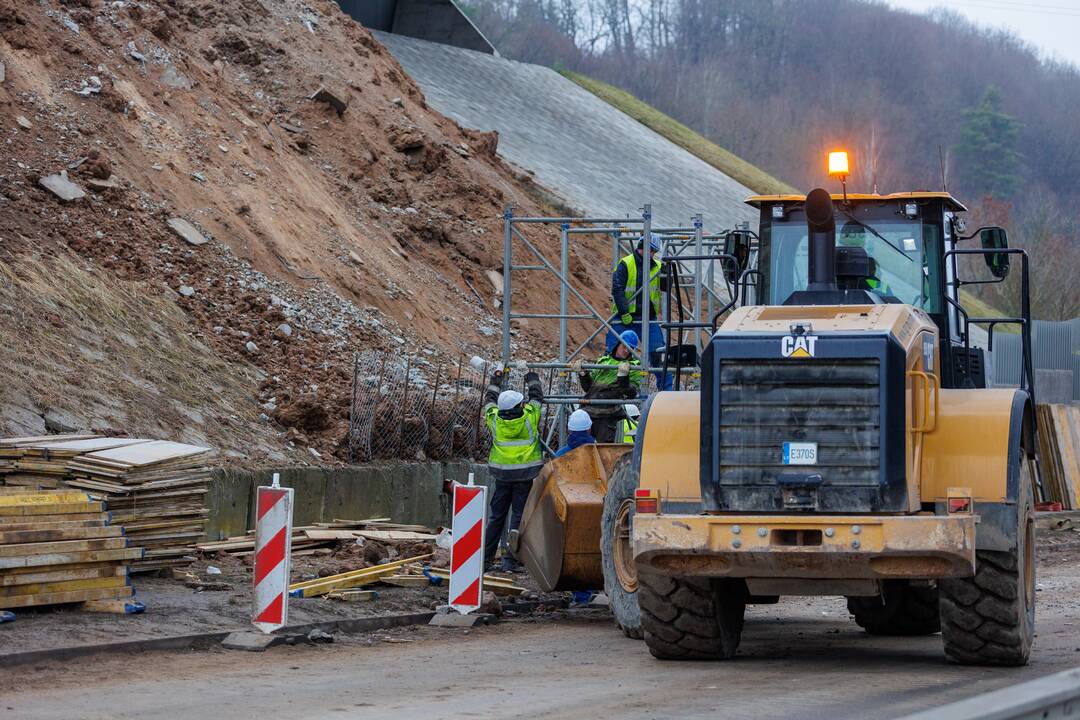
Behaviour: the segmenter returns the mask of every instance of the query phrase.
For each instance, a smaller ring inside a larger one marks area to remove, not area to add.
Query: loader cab
[[[965,347],[964,326],[957,289],[955,257],[948,254],[956,249],[962,226],[959,216],[967,209],[946,192],[918,192],[887,195],[834,194],[836,280],[838,289],[866,304],[899,303],[914,306],[926,312],[938,327],[944,364],[942,378],[943,387],[987,387],[986,357],[981,348]],[[811,250],[804,196],[754,196],[747,201],[760,210],[758,248],[749,280],[753,285],[745,294],[751,303],[768,305],[807,304]],[[1004,231],[996,227],[994,240],[982,239],[985,247],[989,241],[1005,244]]]

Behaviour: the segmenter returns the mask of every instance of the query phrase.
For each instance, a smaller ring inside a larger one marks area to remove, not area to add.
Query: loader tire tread
[[[1016,507],[1018,518],[1015,545],[1007,551],[976,550],[975,574],[971,577],[939,580],[941,626],[945,653],[954,662],[972,665],[1020,666],[1028,662],[1034,631],[1035,600],[1034,523],[1033,490],[1031,486],[1031,467],[1025,450],[1018,459],[1019,495]]]
[[[939,594],[935,586],[914,586],[905,581],[887,581],[883,586],[881,595],[873,597],[849,597],[847,601],[848,610],[854,617],[857,624],[869,634],[887,636],[912,636],[933,634],[940,631]]]
[[[638,595],[645,641],[653,657],[668,660],[714,660],[734,657],[740,640],[747,595],[745,583],[740,580],[674,577],[640,573]]]

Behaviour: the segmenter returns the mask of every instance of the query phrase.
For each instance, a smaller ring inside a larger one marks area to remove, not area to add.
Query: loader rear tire
[[[945,654],[959,664],[980,665],[1020,666],[1027,663],[1034,634],[1035,589],[1034,524],[1033,491],[1026,453],[1021,452],[1019,475],[1018,525],[1015,548],[1005,552],[980,550],[976,552],[976,564],[974,577],[940,580],[940,612]]]
[[[617,625],[628,638],[642,639],[641,616],[638,601],[638,576],[633,561],[630,533],[634,512],[634,492],[638,486],[638,474],[632,460],[632,453],[628,453],[615,462],[604,499],[601,523],[601,559],[605,591]]]
[[[881,594],[874,597],[848,597],[847,602],[848,610],[854,617],[857,624],[870,634],[888,636],[912,636],[933,634],[940,631],[939,594],[936,587],[911,585],[908,581],[884,581]]]
[[[748,592],[744,581],[740,579],[727,579],[663,576],[643,572],[639,576],[639,599],[645,641],[652,655],[663,660],[708,660],[729,659],[735,656],[740,641]]]

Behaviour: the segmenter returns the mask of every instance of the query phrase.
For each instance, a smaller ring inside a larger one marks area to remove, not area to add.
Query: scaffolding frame
[[[504,210],[502,321],[501,363],[505,368],[511,365],[512,320],[558,320],[558,354],[554,361],[525,361],[529,370],[560,371],[560,389],[544,401],[558,409],[546,440],[549,446],[554,432],[559,431],[560,444],[565,443],[567,408],[576,405],[642,404],[649,394],[649,380],[644,381],[640,398],[632,401],[588,399],[570,392],[570,365],[600,333],[611,332],[618,315],[599,312],[573,283],[569,265],[571,239],[605,234],[612,239],[612,268],[643,239],[659,236],[664,264],[661,273],[668,277],[667,302],[661,302],[661,318],[651,318],[651,302],[640,302],[639,349],[631,349],[647,379],[654,373],[671,372],[666,365],[655,367],[648,329],[656,321],[667,338],[667,348],[676,332],[681,347],[685,331],[690,331],[699,357],[708,341],[717,315],[731,308],[738,298],[738,287],[723,272],[725,262],[739,267],[735,256],[726,253],[726,241],[733,230],[705,233],[702,213],[691,216],[689,225],[668,227],[654,225],[651,204],[642,205],[639,217],[610,218],[598,217],[514,217],[512,205]],[[513,299],[514,275],[525,272],[548,272],[559,282],[558,310],[550,312],[515,312]],[[556,226],[559,234],[559,257],[557,266],[519,228],[526,225]],[[568,332],[570,321],[596,322],[596,328],[571,351],[569,347]],[[676,323],[670,318],[673,277],[676,282],[682,318]],[[514,264],[515,240],[529,254],[528,264]],[[651,268],[653,252],[648,241],[644,243],[644,268]],[[649,286],[647,270],[640,286],[630,299],[637,301]],[[687,307],[682,307],[683,278],[689,279]],[[569,310],[571,296],[585,309],[571,314]],[[716,270],[719,264],[726,298],[720,294]],[[582,369],[610,369],[606,366],[584,363]],[[682,373],[691,374],[696,368],[681,368]]]

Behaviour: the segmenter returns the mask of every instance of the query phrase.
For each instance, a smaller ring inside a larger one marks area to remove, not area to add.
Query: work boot
[[[512,556],[506,556],[502,558],[501,569],[503,572],[516,573],[525,572],[525,567]]]

